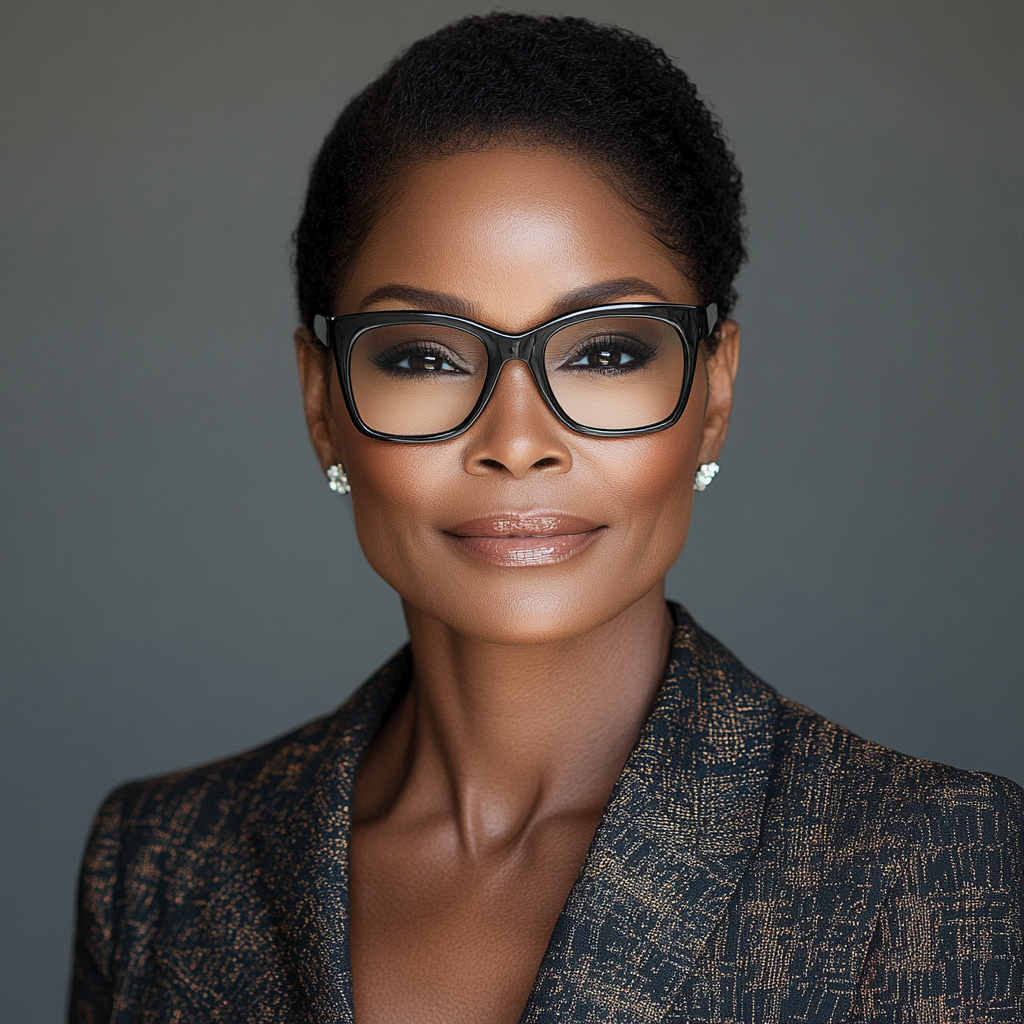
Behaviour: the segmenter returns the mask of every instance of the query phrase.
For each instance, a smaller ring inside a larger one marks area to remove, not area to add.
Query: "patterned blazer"
[[[625,765],[545,954],[521,1022],[652,1024],[656,1022],[922,1022],[1022,1022],[1022,789],[1005,779],[914,759],[867,742],[776,694],[675,606],[677,624],[673,652],[655,705]],[[216,764],[122,787],[108,797],[95,824],[83,865],[70,1020],[76,1024],[243,1022],[353,1024],[348,941],[347,866],[353,784],[360,757],[410,676],[410,658],[403,650],[336,713],[255,751]]]

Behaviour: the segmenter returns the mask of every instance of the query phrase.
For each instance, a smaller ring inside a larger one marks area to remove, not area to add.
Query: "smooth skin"
[[[671,622],[664,600],[664,577],[682,550],[689,525],[695,470],[718,457],[727,432],[739,351],[739,327],[725,320],[713,358],[702,347],[690,400],[680,422],[666,431],[632,438],[598,439],[575,434],[549,413],[524,363],[507,364],[488,407],[468,432],[448,442],[403,446],[361,435],[348,416],[333,366],[305,328],[295,338],[309,432],[322,468],[341,462],[350,478],[358,538],[370,564],[402,597],[414,657],[412,686],[367,751],[356,784],[350,869],[351,941],[355,1012],[359,1024],[502,1024],[519,1020],[557,918],[581,867],[610,793],[651,707],[670,651]],[[646,301],[699,304],[702,299],[678,262],[600,168],[555,148],[502,144],[414,165],[397,178],[393,199],[373,228],[337,298],[335,313],[408,308],[460,314],[507,332],[520,332],[566,311],[609,302]],[[539,509],[583,517],[601,525],[596,541],[560,564],[497,566],[464,553],[447,530],[467,520]]]

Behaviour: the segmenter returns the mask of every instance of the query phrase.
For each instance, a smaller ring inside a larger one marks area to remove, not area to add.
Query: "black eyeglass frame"
[[[632,437],[662,431],[673,426],[684,412],[692,385],[699,343],[713,334],[717,324],[717,305],[698,306],[657,303],[620,303],[592,307],[565,314],[520,334],[507,334],[467,318],[425,311],[391,310],[332,316],[317,315],[314,319],[315,334],[320,343],[332,351],[346,406],[355,426],[366,436],[397,443],[418,444],[450,440],[467,431],[486,408],[505,363],[518,359],[526,363],[548,408],[563,425],[582,435],[596,437]],[[684,378],[673,413],[658,422],[638,428],[617,429],[588,427],[567,416],[555,397],[549,383],[544,360],[547,343],[555,333],[573,324],[611,316],[652,318],[669,323],[676,331],[685,350]],[[421,435],[388,434],[369,427],[360,417],[352,389],[349,370],[352,351],[358,338],[367,330],[387,325],[407,323],[435,324],[455,328],[475,336],[487,349],[488,365],[481,394],[467,417],[459,425],[446,431]]]

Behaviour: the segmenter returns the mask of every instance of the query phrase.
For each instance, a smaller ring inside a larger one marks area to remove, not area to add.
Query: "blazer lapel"
[[[336,723],[320,749],[300,765],[288,764],[277,766],[279,777],[254,840],[259,845],[258,866],[280,936],[279,946],[289,967],[309,1021],[318,1024],[353,1024],[349,939],[348,880],[350,813],[356,773],[360,759],[399,690],[409,679],[408,651],[403,650],[349,700],[336,716]]]
[[[724,911],[758,843],[778,708],[774,692],[747,672],[726,650],[698,629],[683,609],[673,606],[678,626],[665,681],[639,740],[618,781],[583,868],[558,921],[521,1021],[526,1022],[617,1022],[639,1024],[661,1020]]]

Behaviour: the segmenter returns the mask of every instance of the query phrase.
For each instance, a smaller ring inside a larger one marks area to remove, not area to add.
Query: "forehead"
[[[413,165],[396,178],[389,202],[365,241],[339,297],[338,312],[354,312],[370,293],[393,284],[460,296],[497,326],[496,313],[515,329],[532,322],[561,295],[607,280],[639,278],[649,281],[672,302],[695,302],[693,288],[667,248],[655,237],[646,218],[625,200],[602,169],[551,147],[524,148],[497,145]]]

